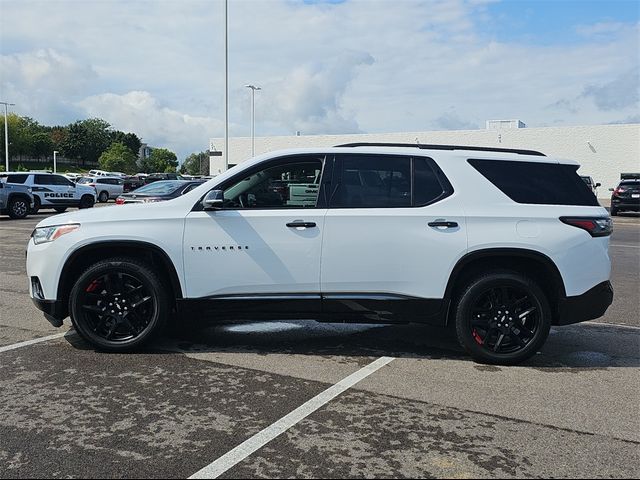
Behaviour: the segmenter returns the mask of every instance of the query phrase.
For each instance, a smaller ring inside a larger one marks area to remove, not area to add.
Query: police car
[[[3,174],[7,183],[26,185],[31,188],[34,199],[34,205],[30,213],[35,214],[40,209],[54,209],[59,213],[63,213],[68,207],[87,208],[91,208],[95,204],[96,198],[96,190],[92,187],[81,185],[77,185],[62,175],[44,172],[11,172]]]

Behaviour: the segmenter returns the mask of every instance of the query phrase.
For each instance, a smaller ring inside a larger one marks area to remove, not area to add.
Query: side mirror
[[[600,184],[599,182],[595,184],[595,186],[596,188],[601,186],[601,182]]]
[[[213,190],[208,192],[202,202],[203,206],[205,210],[217,210],[223,208],[224,200],[224,192],[221,190]]]

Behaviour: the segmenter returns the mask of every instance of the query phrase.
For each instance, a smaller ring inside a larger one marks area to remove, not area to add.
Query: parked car
[[[116,199],[124,190],[125,179],[118,177],[96,176],[94,177],[81,177],[76,184],[89,186],[94,188],[96,192],[98,201],[104,203],[111,199]]]
[[[186,180],[180,174],[174,173],[153,173],[145,176],[145,184],[146,184],[161,180]]]
[[[26,217],[34,205],[34,198],[30,187],[11,183],[6,183],[6,177],[0,179],[0,215],[7,215],[13,219],[21,219]]]
[[[145,177],[137,176],[128,176],[124,178],[123,193],[128,193],[141,187],[145,184]]]
[[[31,188],[34,199],[34,205],[29,213],[35,214],[41,209],[53,209],[59,213],[65,212],[68,207],[91,208],[95,204],[96,196],[96,190],[92,187],[81,185],[77,185],[62,175],[43,172],[10,172],[1,174],[6,178],[7,183],[19,184]]]
[[[609,189],[612,191],[610,212],[612,216],[618,215],[618,213],[626,211],[640,212],[640,174],[621,174],[621,181],[615,189]]]
[[[32,299],[53,325],[60,326],[68,315],[80,336],[99,350],[128,351],[148,343],[169,321],[307,319],[335,322],[427,323],[454,328],[461,345],[479,362],[515,364],[533,356],[545,342],[552,325],[565,325],[601,317],[613,300],[608,249],[612,220],[577,174],[578,164],[527,150],[406,144],[352,144],[335,147],[285,150],[249,160],[168,202],[68,214],[41,221],[28,244],[27,271]],[[305,183],[316,170],[321,174],[315,203],[289,204],[290,199],[273,193],[270,185],[284,180]]]
[[[77,173],[72,173],[68,172],[64,174],[63,175],[71,181],[75,183],[83,176],[83,174]]]
[[[165,180],[161,181],[157,181],[139,188],[131,192],[120,195],[116,200],[116,204],[120,205],[132,203],[149,203],[169,200],[183,195],[204,182],[200,181]]]
[[[595,196],[597,197],[597,188],[601,186],[601,183],[595,183],[592,177],[588,176],[581,176],[582,179],[592,191]]]

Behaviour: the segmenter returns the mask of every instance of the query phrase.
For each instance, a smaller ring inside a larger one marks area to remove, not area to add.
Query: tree
[[[183,162],[180,168],[180,173],[191,175],[208,175],[209,169],[209,155],[205,152],[191,153]]]
[[[142,165],[142,170],[147,173],[164,172],[175,172],[178,164],[176,154],[164,148],[153,148],[149,157],[143,160]]]
[[[109,127],[109,123],[99,118],[92,118],[94,119],[80,120],[68,126],[68,132],[61,145],[61,149],[64,156],[77,159],[81,161],[83,165],[87,162],[96,162],[100,156],[109,146],[111,142]]]
[[[116,171],[131,174],[136,173],[136,164],[137,156],[126,146],[123,143],[115,142],[104,152],[101,155],[98,162],[101,169],[108,171]]]
[[[133,153],[137,155],[141,147],[142,143],[139,137],[134,133],[125,133],[116,129],[115,131],[110,132],[110,138],[112,143],[119,142],[123,144],[129,148]]]

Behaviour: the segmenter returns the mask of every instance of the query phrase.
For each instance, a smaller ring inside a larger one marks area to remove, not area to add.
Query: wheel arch
[[[560,301],[566,297],[565,285],[561,274],[553,260],[543,253],[533,250],[521,248],[490,248],[470,252],[461,258],[456,264],[451,273],[445,292],[445,299],[452,300],[470,278],[488,269],[506,269],[522,273],[536,281],[547,297],[551,307],[553,324],[557,324]]]
[[[67,313],[67,302],[69,294],[73,286],[73,279],[78,277],[89,265],[101,260],[114,257],[127,256],[146,259],[151,265],[157,269],[159,274],[167,277],[175,299],[183,299],[182,287],[180,283],[176,268],[168,254],[161,248],[156,245],[147,242],[135,240],[107,240],[85,245],[73,251],[66,261],[61,271],[56,298],[63,301],[65,317]]]

